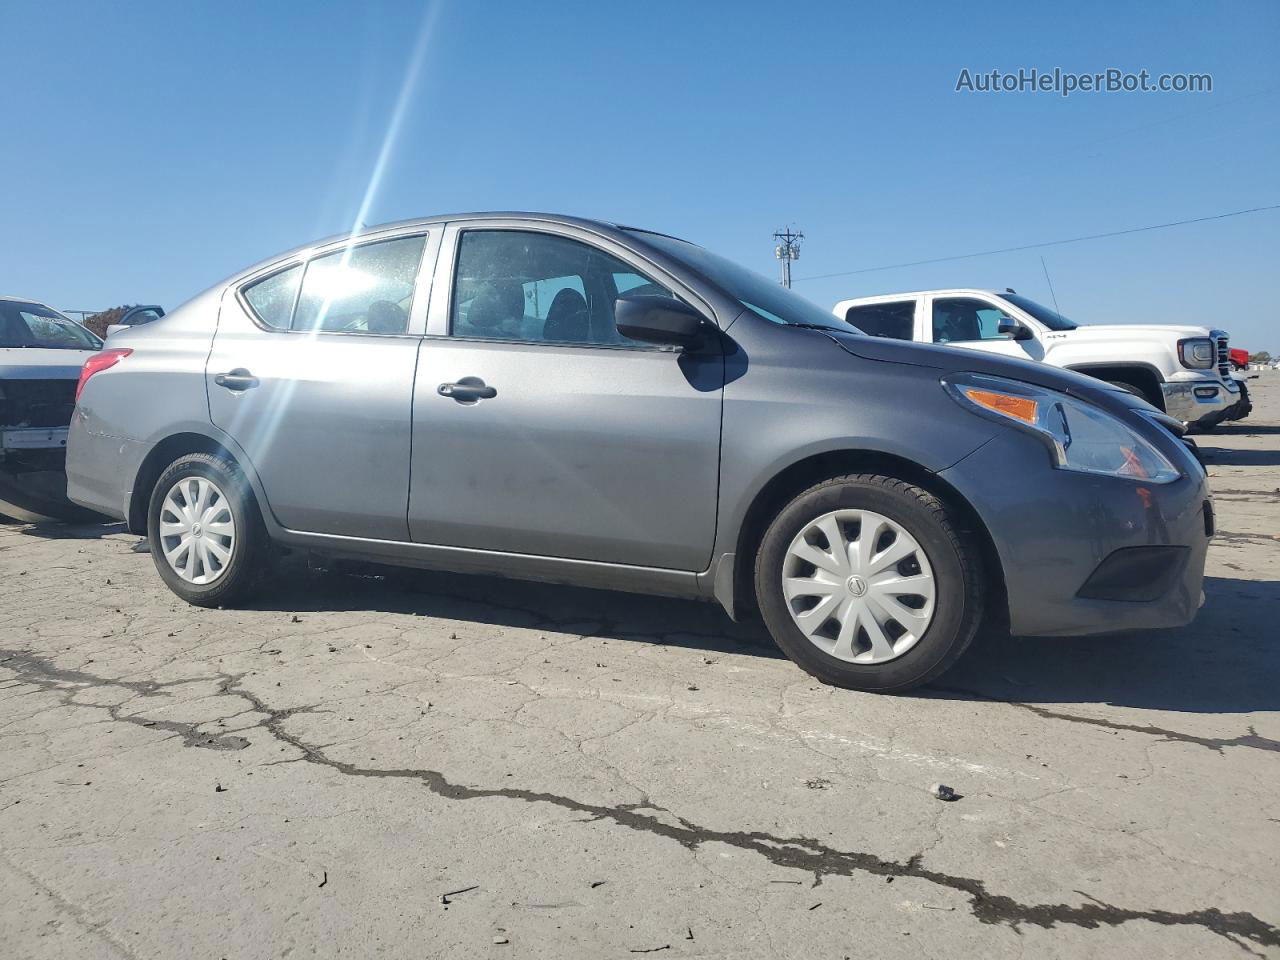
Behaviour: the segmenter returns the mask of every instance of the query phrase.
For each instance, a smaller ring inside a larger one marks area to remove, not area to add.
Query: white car
[[[842,300],[833,309],[834,314],[869,335],[956,346],[1045,362],[1099,378],[1140,396],[1191,428],[1210,429],[1227,418],[1238,419],[1248,413],[1249,402],[1230,370],[1228,333],[1195,326],[1147,324],[1077,325],[1054,310],[1014,292],[961,288],[901,293]]]
[[[27,299],[0,296],[0,514],[26,521],[95,519],[94,515],[66,499],[65,454],[68,429],[74,407],[78,381],[86,360],[102,349],[103,342],[89,330],[45,304]]]

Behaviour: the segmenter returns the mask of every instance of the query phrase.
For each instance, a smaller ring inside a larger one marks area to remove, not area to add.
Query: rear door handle
[[[259,385],[260,381],[256,377],[252,376],[248,370],[243,368],[236,368],[226,373],[220,373],[214,376],[215,384],[234,391],[243,391]]]
[[[497,396],[496,388],[486,385],[482,379],[475,377],[463,377],[459,381],[442,383],[438,386],[437,391],[440,396],[450,398],[461,404],[473,404],[482,399],[491,399]]]

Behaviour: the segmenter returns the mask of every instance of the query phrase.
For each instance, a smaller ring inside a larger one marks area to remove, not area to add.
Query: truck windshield
[[[1055,310],[1049,308],[1021,295],[1005,293],[1001,297],[1023,310],[1052,330],[1061,331],[1073,330],[1077,328],[1076,324],[1063,316]]]
[[[765,319],[778,324],[827,328],[844,333],[861,333],[857,329],[816,304],[773,281],[689,242],[628,227],[628,232],[639,236],[646,242],[679,260],[723,289],[747,308]]]
[[[85,328],[66,317],[47,307],[34,303],[0,300],[0,348],[38,348],[84,350],[100,350],[103,342]]]

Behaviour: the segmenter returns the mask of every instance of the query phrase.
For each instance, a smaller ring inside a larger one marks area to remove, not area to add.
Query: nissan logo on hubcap
[[[866,582],[859,576],[850,576],[847,582],[847,587],[850,593],[856,597],[861,597],[866,593],[867,589]]]

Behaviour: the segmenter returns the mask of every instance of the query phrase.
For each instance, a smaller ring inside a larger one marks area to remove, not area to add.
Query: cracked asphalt
[[[200,610],[179,603],[121,527],[0,526],[0,953],[12,958],[541,957],[1194,957],[1280,956],[1280,373],[1261,374],[1254,417],[1200,439],[1210,463],[1220,533],[1209,550],[1206,605],[1195,624],[1182,630],[1062,641],[983,637],[955,670],[916,696],[884,698],[822,687],[780,657],[757,627],[734,625],[711,605],[449,575],[371,570],[319,573],[290,560],[254,610]],[[941,781],[962,796],[946,804],[929,793]]]

